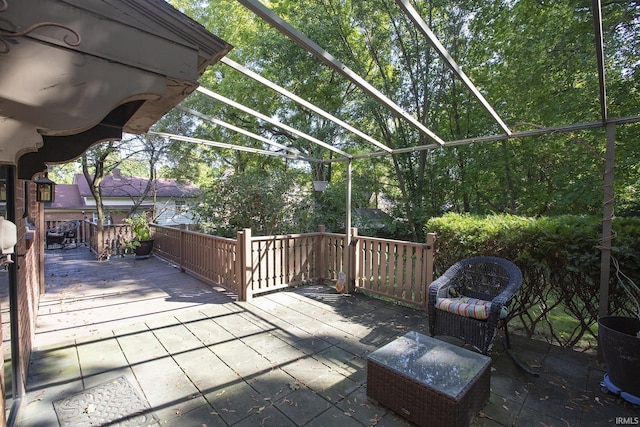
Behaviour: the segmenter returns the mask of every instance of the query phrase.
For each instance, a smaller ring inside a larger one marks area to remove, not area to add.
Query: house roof
[[[148,182],[148,178],[124,176],[117,174],[105,176],[101,184],[102,197],[106,198],[125,198],[138,197],[145,191]],[[187,180],[183,180],[159,178],[154,181],[147,193],[147,197],[174,198],[191,198],[198,197],[203,194],[200,189],[194,184]],[[74,181],[76,184],[80,197],[92,197],[90,189],[84,174],[76,174]],[[56,199],[57,197],[57,188],[56,190]]]
[[[57,184],[55,188],[55,201],[46,205],[47,209],[73,210],[94,209],[85,203],[85,198],[92,198],[88,183],[83,174],[76,174],[74,178],[74,184]],[[145,190],[147,183],[147,178],[107,175],[101,184],[101,190],[105,207],[113,206],[113,199],[129,199],[138,197]],[[149,201],[154,198],[171,199],[182,199],[199,197],[203,193],[195,184],[187,180],[165,179],[157,179],[147,194]],[[122,204],[117,206],[122,208]]]
[[[77,184],[57,184],[55,187],[55,197],[54,202],[47,206],[47,208],[58,209],[84,209],[86,206],[83,199],[80,195]]]
[[[357,216],[366,221],[373,222],[380,222],[391,221],[392,217],[388,214],[382,210],[377,208],[356,208],[355,212]]]
[[[387,213],[380,209],[376,208],[356,208],[355,211],[358,215],[369,220],[387,220],[391,218]]]

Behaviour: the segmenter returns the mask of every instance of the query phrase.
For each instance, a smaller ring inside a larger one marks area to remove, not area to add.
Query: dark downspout
[[[10,320],[11,348],[12,372],[12,387],[13,403],[6,424],[10,427],[15,424],[25,390],[23,380],[21,359],[20,358],[18,314],[18,253],[13,253],[13,263],[8,264],[8,277]],[[5,167],[7,190],[7,220],[16,223],[16,166],[9,165]]]

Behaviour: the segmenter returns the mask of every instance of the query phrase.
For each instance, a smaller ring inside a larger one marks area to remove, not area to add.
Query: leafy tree
[[[231,173],[224,177],[203,188],[205,195],[202,203],[195,208],[196,222],[203,232],[230,237],[235,237],[237,231],[246,228],[251,228],[255,234],[266,235],[299,231],[294,221],[296,214],[296,207],[301,208],[306,204],[306,196],[299,186],[295,172],[283,169],[279,171]]]
[[[142,137],[132,136],[121,141],[109,141],[95,145],[81,156],[80,161],[82,172],[88,184],[92,195],[96,203],[97,221],[100,227],[105,223],[105,215],[101,188],[101,184],[106,176],[118,169],[126,176],[147,176],[145,187],[141,189],[139,194],[132,196],[132,204],[126,216],[132,216],[147,198],[152,189],[157,177],[156,172],[158,165],[166,156],[173,143],[163,138],[147,135]]]
[[[503,212],[528,215],[598,212],[601,208],[601,177],[603,170],[604,136],[602,130],[582,131],[409,152],[410,148],[433,143],[363,94],[350,83],[232,0],[211,3],[177,0],[173,3],[236,47],[228,56],[396,149],[407,149],[406,153],[381,158],[375,162],[376,180],[357,179],[371,175],[371,159],[354,161],[354,195],[385,193],[395,216],[406,219],[412,238],[421,240],[426,219],[450,211],[477,213]],[[587,0],[550,2],[465,0],[460,2],[428,1],[413,2],[420,15],[502,118],[516,131],[600,120],[591,4]],[[347,0],[277,0],[269,2],[270,8],[340,60],[446,141],[455,141],[501,133],[501,129],[452,72],[392,0],[351,1]],[[203,85],[355,155],[373,150],[371,145],[220,63],[202,78]],[[607,74],[610,87],[609,112],[620,116],[637,114],[638,92],[639,3],[613,1],[603,3]],[[233,123],[280,144],[325,161],[335,161],[336,154],[301,138],[199,94],[188,99],[187,105],[210,116]],[[212,182],[228,172],[253,174],[262,171],[270,173],[292,162],[218,149],[181,148],[179,154],[191,159],[201,157],[207,166],[202,168]],[[617,186],[626,213],[637,211],[638,126],[619,127]],[[265,149],[266,145],[201,119],[182,117],[185,130],[196,136]],[[339,163],[308,163],[309,175],[331,181],[333,189],[341,186],[342,171]],[[314,212],[336,211],[335,227],[339,227],[341,194],[328,202],[331,191],[313,195]]]
[[[144,201],[148,199],[149,195],[152,191],[154,185],[157,181],[157,165],[165,159],[174,142],[165,138],[152,135],[146,135],[143,137],[134,137],[128,141],[127,147],[130,149],[126,154],[126,160],[130,163],[140,166],[142,170],[139,174],[131,174],[131,176],[146,177],[145,187],[136,195],[132,196],[132,204],[128,211],[127,216],[129,217],[136,213]],[[159,213],[154,211],[156,218]]]
[[[81,158],[81,162],[83,174],[89,185],[90,190],[96,203],[97,221],[99,231],[101,231],[105,221],[104,208],[102,200],[102,194],[100,185],[106,175],[119,163],[113,160],[115,154],[118,153],[118,143],[114,141],[108,141],[108,142],[96,145],[88,151],[84,153]]]
[[[68,163],[52,165],[48,165],[49,176],[52,180],[58,184],[72,184],[74,179],[75,175],[82,172],[81,165],[78,161],[68,162]]]

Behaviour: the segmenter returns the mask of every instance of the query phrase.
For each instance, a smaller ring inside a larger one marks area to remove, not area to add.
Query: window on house
[[[186,201],[182,200],[175,200],[175,211],[178,212],[186,212],[187,208],[186,203]]]
[[[104,225],[111,225],[112,223],[111,217],[109,214],[105,214],[104,221]],[[98,219],[98,216],[96,212],[94,212],[93,215],[93,223],[97,223]]]

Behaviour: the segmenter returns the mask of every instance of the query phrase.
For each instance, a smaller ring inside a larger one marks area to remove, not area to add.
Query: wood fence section
[[[337,280],[338,275],[341,271],[346,273],[346,261],[347,248],[346,239],[344,234],[328,233],[324,234],[322,249],[327,253],[323,258],[323,268],[321,272],[322,277],[329,280]]]
[[[253,295],[301,284],[307,281],[316,280],[321,276],[318,271],[316,253],[318,249],[320,233],[310,233],[308,234],[284,235],[261,237],[255,237],[251,239],[251,273],[251,290]]]
[[[182,270],[194,275],[209,283],[223,286],[237,294],[240,301],[248,300],[258,295],[310,281],[336,281],[340,272],[344,272],[351,279],[347,286],[351,290],[357,290],[395,300],[418,307],[426,307],[427,291],[433,276],[434,243],[435,235],[429,233],[426,244],[359,236],[354,228],[348,242],[344,234],[326,233],[321,225],[316,233],[268,236],[252,236],[250,228],[239,232],[236,239],[218,237],[186,230],[183,226],[179,228],[153,225],[151,227],[154,240],[153,253],[179,266]],[[127,225],[105,226],[102,235],[98,236],[96,224],[91,224],[89,238],[92,248],[107,247],[131,238]]]
[[[413,306],[426,307],[428,287],[433,277],[433,245],[435,241],[435,235],[429,234],[425,244],[359,236],[354,236],[355,245],[353,266],[355,265],[353,276],[355,280],[355,287],[365,292],[394,299]]]
[[[165,259],[178,265],[182,265],[181,258],[181,241],[182,229],[171,227],[166,227],[154,225],[151,228],[154,241],[153,253]]]
[[[98,260],[107,259],[111,256],[116,255],[121,255],[125,249],[125,244],[133,239],[131,228],[127,224],[103,225],[102,229],[102,233],[99,233],[97,224],[86,220],[82,223],[85,230],[85,243],[87,243],[91,251],[96,254]]]
[[[178,228],[153,225],[154,253],[163,258],[175,263],[184,271],[188,271],[206,282],[223,286],[235,292],[239,291],[236,275],[236,260],[237,240],[225,238],[189,231],[182,227]]]

